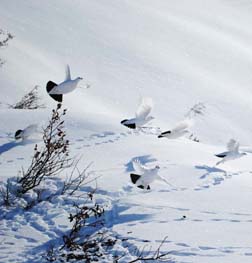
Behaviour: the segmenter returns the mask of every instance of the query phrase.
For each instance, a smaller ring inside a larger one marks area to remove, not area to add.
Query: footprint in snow
[[[118,141],[124,137],[128,135],[124,133],[119,133],[119,134],[112,132],[108,131],[104,131],[106,132],[91,134],[90,136],[76,139],[75,141],[79,143],[82,142],[89,142],[87,145],[87,143],[83,145],[76,148],[77,149],[79,149],[94,146],[98,146],[102,144],[104,144],[113,143]],[[102,141],[99,140],[102,139]]]
[[[15,235],[15,238],[20,239],[24,239],[28,242],[35,243],[39,242],[37,240],[32,238],[20,235]]]

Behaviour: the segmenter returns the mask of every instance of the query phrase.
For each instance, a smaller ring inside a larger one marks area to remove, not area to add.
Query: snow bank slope
[[[198,128],[205,140],[222,142],[228,136],[241,137],[244,143],[250,141],[250,125],[247,121],[250,115],[251,105],[251,63],[252,55],[250,47],[252,40],[250,28],[251,20],[249,4],[243,1],[213,1],[205,3],[198,1],[176,3],[171,1],[129,1],[109,2],[91,1],[45,1],[41,4],[30,0],[24,2],[1,0],[0,21],[3,28],[10,31],[15,37],[9,48],[1,52],[8,62],[1,71],[2,96],[14,100],[10,90],[20,96],[24,91],[37,84],[41,85],[43,92],[47,80],[51,79],[59,83],[64,76],[64,65],[69,62],[74,76],[83,76],[92,86],[92,90],[86,91],[80,90],[68,96],[68,105],[78,97],[80,102],[97,105],[96,98],[103,107],[98,112],[108,109],[108,116],[113,112],[129,114],[133,112],[140,96],[152,96],[156,104],[155,115],[167,127],[181,117],[195,103],[200,101],[205,102],[209,110],[207,119],[202,125],[208,127]]]
[[[73,76],[85,77],[81,88],[66,96],[63,105],[69,109],[66,123],[74,154],[83,154],[85,162],[93,161],[93,171],[102,176],[98,182],[100,198],[108,201],[111,206],[111,214],[107,222],[111,229],[124,236],[130,231],[133,244],[147,239],[156,245],[168,234],[167,250],[172,250],[171,254],[179,262],[250,262],[252,253],[250,227],[252,216],[250,207],[251,193],[251,155],[215,168],[216,159],[214,153],[225,150],[225,142],[232,137],[237,138],[244,145],[250,145],[252,128],[250,123],[252,106],[251,77],[252,62],[251,5],[245,0],[182,1],[148,0],[129,1],[47,0],[42,3],[37,1],[0,0],[0,23],[2,28],[11,32],[15,37],[6,49],[1,49],[0,54],[7,62],[0,70],[1,103],[13,103],[35,85],[41,85],[41,95],[49,108],[30,112],[1,109],[0,118],[2,125],[0,129],[0,169],[5,179],[14,175],[21,166],[27,167],[33,145],[8,145],[12,132],[35,121],[46,122],[51,108],[54,104],[46,94],[45,87],[48,80],[59,82],[64,79],[64,65],[70,64]],[[199,144],[186,139],[172,141],[158,140],[154,134],[133,134],[119,124],[121,119],[133,116],[140,96],[151,96],[155,104],[153,114],[156,118],[151,124],[165,130],[181,119],[195,103],[202,102],[206,107],[204,115],[196,120],[193,132],[200,140]],[[22,225],[21,231],[34,231],[36,242],[31,242],[23,232],[16,235],[17,228],[9,220],[4,221],[3,234],[12,240],[2,247],[2,258],[17,261],[28,255],[30,247],[36,248],[51,238],[60,238],[61,229],[57,233],[57,227],[50,226],[49,232],[33,223],[27,229],[21,216],[15,219]],[[161,165],[160,173],[175,186],[169,187],[160,183],[155,183],[151,192],[147,193],[134,188],[129,181],[129,173],[132,169],[131,160],[137,157],[144,162]],[[21,248],[14,255],[9,253],[12,243],[14,247],[17,243]],[[50,224],[46,215],[43,225]],[[87,83],[91,84],[91,89],[84,89]],[[27,241],[19,242],[20,236]],[[37,215],[39,221],[43,216]],[[188,219],[182,220],[184,214]],[[36,216],[31,220],[36,222]]]

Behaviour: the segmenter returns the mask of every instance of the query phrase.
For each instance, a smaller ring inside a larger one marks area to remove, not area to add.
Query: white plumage
[[[190,119],[185,119],[185,120],[178,123],[172,129],[165,132],[162,132],[158,137],[158,138],[162,138],[164,137],[170,139],[176,139],[183,136],[188,133],[189,133],[189,131],[188,129],[193,125],[193,121]]]
[[[144,125],[146,124],[153,119],[155,118],[151,116],[149,116],[151,111],[153,107],[153,103],[151,98],[143,98],[137,110],[134,118],[130,119],[126,119],[122,121],[121,120],[121,124],[129,128],[133,129],[140,128]]]
[[[135,160],[133,160],[133,167],[136,173],[133,174],[132,172],[131,176],[131,180],[135,185],[136,183],[137,187],[144,189],[150,189],[150,185],[153,181],[158,180],[160,180],[168,184],[169,184],[166,179],[159,175],[157,174],[160,168],[157,164],[155,167],[151,168],[147,167],[140,163],[141,162],[137,159]]]
[[[225,162],[229,160],[233,160],[241,157],[247,154],[245,153],[240,153],[239,150],[239,144],[236,140],[232,139],[230,139],[230,140],[227,144],[227,149],[228,151],[220,153],[215,155],[217,157],[221,158],[223,159],[215,164],[218,165]]]

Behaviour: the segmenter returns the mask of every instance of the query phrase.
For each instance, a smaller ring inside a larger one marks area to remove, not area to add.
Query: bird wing
[[[66,75],[65,80],[71,80],[71,76],[70,69],[69,65],[67,63],[65,71]]]
[[[134,170],[141,175],[145,173],[148,169],[143,165],[142,165],[138,159],[134,160],[132,161],[134,162],[132,162]]]
[[[140,119],[144,119],[149,115],[151,111],[153,106],[152,99],[150,98],[142,98],[142,100],[136,112],[136,118]]]
[[[185,130],[191,126],[193,125],[193,124],[192,120],[190,120],[186,119],[186,120],[179,122],[178,122],[172,130],[172,132],[179,132]]]
[[[37,124],[33,124],[28,126],[25,128],[26,133],[27,132],[28,133],[32,133],[38,131],[38,125]]]
[[[28,126],[23,130],[23,134],[24,138],[26,138],[34,134],[38,133],[38,126],[37,124],[33,124]]]
[[[228,151],[233,152],[238,152],[239,148],[239,144],[236,140],[232,139],[229,139],[231,140],[227,143],[227,147]]]

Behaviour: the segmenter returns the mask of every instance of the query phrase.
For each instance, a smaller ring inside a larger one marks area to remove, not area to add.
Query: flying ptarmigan
[[[72,80],[71,77],[69,64],[66,67],[66,77],[64,81],[62,83],[58,84],[55,83],[51,81],[48,82],[46,88],[48,94],[56,101],[61,103],[63,100],[63,94],[65,94],[73,91],[77,86],[80,80],[84,79],[80,77],[78,77]]]
[[[150,98],[143,98],[140,105],[139,106],[135,115],[135,118],[130,119],[126,119],[122,121],[121,120],[121,124],[131,129],[141,128],[142,126],[146,124],[153,119],[155,118],[149,115],[151,111],[153,106],[152,99]]]
[[[26,128],[22,130],[20,129],[15,132],[15,136],[14,136],[16,140],[22,140],[22,141],[32,138],[37,134],[39,133],[38,129],[38,125],[37,124],[33,124],[26,127]]]
[[[164,181],[165,183],[169,184],[166,180],[166,179],[157,174],[160,168],[157,164],[154,168],[149,168],[141,164],[139,160],[133,160],[133,166],[136,173],[131,173],[130,176],[132,183],[136,185],[138,187],[142,189],[146,189],[148,190],[150,189],[150,185],[153,181],[158,180]]]
[[[191,119],[187,119],[185,120],[180,122],[176,124],[174,128],[165,132],[162,132],[158,137],[158,138],[162,138],[164,137],[170,139],[176,139],[185,135],[190,132],[187,129],[193,125],[193,121]]]
[[[245,153],[240,153],[239,150],[239,144],[236,140],[232,139],[227,143],[227,149],[228,151],[220,153],[215,155],[217,157],[221,158],[223,159],[215,164],[218,165],[227,161],[230,160],[236,159],[241,157],[247,154]]]

